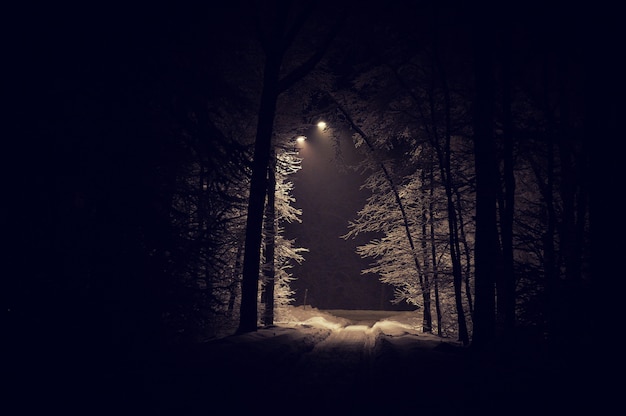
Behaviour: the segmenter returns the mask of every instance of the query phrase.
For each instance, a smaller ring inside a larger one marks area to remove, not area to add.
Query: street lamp
[[[303,148],[304,145],[307,139],[307,137],[303,135],[302,135],[295,137],[295,142],[293,142],[293,149],[296,153]]]
[[[294,151],[300,150],[304,149],[306,142],[310,139],[304,135],[300,135],[295,137],[295,141],[291,143],[293,143],[294,147]],[[324,132],[328,127],[326,122],[320,120],[316,125],[319,131]],[[311,134],[311,140],[314,141],[318,136],[311,130],[313,129],[308,127],[307,132]]]

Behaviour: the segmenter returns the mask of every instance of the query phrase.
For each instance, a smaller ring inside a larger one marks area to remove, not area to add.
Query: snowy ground
[[[310,308],[294,308],[279,317],[275,326],[244,335],[230,336],[167,352],[134,353],[127,358],[106,348],[88,348],[91,344],[65,342],[54,348],[41,343],[14,349],[6,357],[9,370],[4,377],[10,386],[3,398],[9,415],[26,415],[56,413],[67,415],[241,415],[245,414],[298,415],[490,415],[517,415],[614,414],[607,406],[621,396],[621,384],[609,380],[621,376],[619,366],[598,366],[612,357],[599,357],[597,348],[544,350],[531,342],[518,342],[504,354],[478,355],[454,342],[419,332],[420,316],[410,312],[386,313],[378,311],[321,311]],[[617,364],[622,357],[614,357]]]
[[[444,342],[438,337],[420,332],[417,323],[418,318],[414,312],[371,312],[335,311],[322,311],[309,307],[305,310],[301,308],[290,308],[288,314],[280,316],[275,326],[261,329],[253,333],[225,338],[211,342],[188,354],[182,362],[178,360],[175,372],[159,372],[158,388],[148,389],[159,393],[160,409],[169,409],[172,414],[181,414],[205,407],[201,404],[224,400],[239,411],[258,410],[259,403],[267,402],[279,404],[282,413],[315,414],[333,412],[347,406],[350,411],[412,407],[453,409],[459,402],[445,402],[447,396],[463,391],[460,380],[447,379],[451,373],[464,371],[460,347],[453,342]]]
[[[141,374],[144,394],[138,406],[142,414],[183,415],[242,414],[249,413],[283,415],[357,415],[405,413],[419,415],[491,415],[562,414],[567,409],[581,410],[574,406],[576,395],[570,388],[563,389],[563,377],[545,369],[545,362],[517,359],[505,365],[468,359],[467,351],[454,342],[419,332],[419,316],[412,312],[379,312],[321,311],[309,307],[304,311],[300,306],[278,317],[276,325],[253,333],[223,338],[199,345],[196,349],[177,354]],[[146,413],[146,402],[152,411]]]

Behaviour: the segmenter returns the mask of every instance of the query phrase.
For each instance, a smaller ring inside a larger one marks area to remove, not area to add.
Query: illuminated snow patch
[[[333,330],[337,330],[342,329],[343,325],[339,323],[329,321],[323,317],[319,316],[315,316],[308,319],[302,322],[302,325],[306,325],[325,328]]]
[[[386,335],[395,336],[410,335],[408,334],[416,335],[419,333],[413,326],[401,323],[396,321],[390,320],[383,320],[375,323],[372,328],[378,329],[381,332]]]
[[[349,325],[342,330],[347,331],[354,331],[367,332],[370,328],[366,325]]]

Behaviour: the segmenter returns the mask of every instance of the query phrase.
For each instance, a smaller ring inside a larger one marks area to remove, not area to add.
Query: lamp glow
[[[326,128],[327,124],[323,121],[321,121],[317,123],[318,128],[322,129],[322,130]]]

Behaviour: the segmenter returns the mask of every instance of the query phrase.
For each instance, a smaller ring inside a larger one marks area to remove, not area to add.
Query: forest
[[[11,107],[5,146],[5,196],[3,223],[9,243],[3,282],[4,312],[12,353],[39,357],[33,366],[100,357],[98,369],[172,346],[250,332],[272,324],[284,305],[294,304],[294,265],[307,261],[307,249],[285,231],[301,219],[292,178],[301,168],[300,139],[313,141],[320,121],[324,135],[336,145],[345,140],[362,156],[358,164],[343,164],[363,175],[367,202],[346,221],[345,239],[359,238],[358,254],[371,265],[361,271],[394,288],[394,301],[411,304],[423,314],[422,331],[452,338],[477,351],[491,351],[519,343],[537,343],[577,354],[590,347],[590,339],[614,334],[613,319],[619,311],[614,266],[620,259],[618,228],[620,183],[614,183],[616,162],[623,78],[616,12],[610,8],[519,2],[496,6],[457,2],[409,1],[278,1],[107,7],[47,5],[9,9],[6,103]]]

